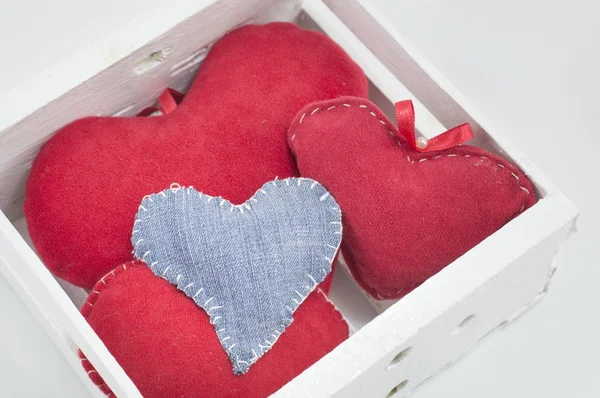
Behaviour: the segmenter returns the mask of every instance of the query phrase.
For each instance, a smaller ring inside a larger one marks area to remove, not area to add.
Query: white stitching
[[[207,311],[207,312],[209,315],[211,311],[215,309],[221,309],[225,307],[222,306],[212,306],[214,307],[210,307]]]
[[[520,185],[519,188],[528,194],[532,193],[526,188]],[[447,154],[448,157],[460,157],[455,153]],[[518,176],[513,172],[510,174],[518,181],[520,180]],[[407,153],[407,161],[410,163],[415,163],[410,158]],[[471,154],[460,155],[461,157],[467,158],[471,157]],[[359,104],[358,107],[363,108],[369,108],[364,104]],[[431,158],[423,158],[419,160],[419,163],[423,162]],[[377,119],[383,124],[387,127],[390,127],[381,119]],[[300,125],[306,114],[306,111],[302,116],[299,123]],[[317,108],[311,112],[311,116],[315,113],[320,109]],[[341,104],[345,107],[351,107],[351,105],[347,103]],[[372,111],[368,111],[372,116],[376,117],[376,114]],[[403,147],[399,139],[396,143],[401,147]],[[330,110],[335,108],[335,106],[332,106],[326,109]],[[489,159],[485,156],[481,156],[480,159]],[[432,158],[434,159],[441,157],[441,154]],[[501,168],[505,169],[504,165],[498,164]],[[292,137],[295,137],[296,133],[295,131]],[[391,135],[394,135],[390,130]],[[522,211],[524,207],[524,204],[521,210]]]
[[[292,296],[292,300],[296,305],[294,309],[286,304],[285,308],[290,311],[290,319],[287,319],[283,322],[287,325],[281,325],[281,330],[274,330],[274,334],[271,334],[273,341],[266,340],[261,344],[258,345],[264,350],[262,351],[268,350],[277,340],[287,326],[292,322],[293,318],[291,317],[298,307],[308,296],[311,292],[318,284],[315,278],[311,275],[307,273],[307,277],[313,283],[303,286],[302,292],[306,291],[306,296],[296,289],[295,293],[299,296],[300,300]],[[217,316],[213,318],[211,314],[216,310],[223,308],[222,306],[212,306],[206,311],[211,317],[211,324],[215,324],[223,317]],[[179,287],[182,283],[182,273],[176,276],[176,286]],[[162,273],[163,277],[168,280],[167,276],[171,266],[167,266]],[[331,224],[336,224],[340,225],[340,231],[333,232],[336,234],[341,234],[342,225],[340,221],[332,221]],[[202,291],[203,293],[203,288],[201,288],[191,297],[195,301]],[[320,201],[323,201],[330,196],[329,192],[326,192],[320,196]],[[233,362],[239,364],[249,364],[246,362],[236,358],[232,358]],[[202,306],[204,309],[215,297],[211,297],[206,300]],[[239,206],[241,213],[244,208],[251,209],[251,207],[246,203]],[[170,189],[178,191],[183,188],[178,185],[172,185]],[[312,181],[310,186],[313,190],[318,183],[317,181]],[[193,286],[193,282],[188,284],[182,289],[184,291]],[[144,259],[150,256],[151,251],[147,251],[142,257]],[[322,267],[323,279],[327,276],[328,272]],[[236,346],[236,342],[227,348],[229,352]],[[286,185],[290,186],[290,178],[284,180]],[[330,267],[333,260],[327,257],[324,258],[328,261]],[[208,202],[214,198],[206,194],[207,202]],[[251,364],[257,360],[262,355],[256,355]],[[267,195],[268,192],[261,188],[258,192],[261,192]],[[220,197],[221,201],[220,206],[222,206],[226,201]],[[271,181],[275,187],[280,187],[275,181]],[[333,249],[337,252],[338,247],[328,245]],[[302,180],[298,179],[298,185],[302,185]],[[223,332],[225,329],[218,329],[217,333]],[[136,241],[136,245],[142,242],[143,239]],[[157,262],[152,262],[151,267],[159,263]],[[248,200],[258,201],[253,197]],[[336,209],[339,213],[339,208],[335,207],[331,209]],[[202,197],[202,193],[198,192],[200,198]],[[162,190],[160,193],[167,197]],[[190,193],[190,188],[188,188],[186,192]],[[234,205],[231,205],[230,209],[233,209]],[[275,177],[276,182],[279,177]],[[138,220],[139,221],[143,221],[143,218]],[[251,351],[256,354],[255,350]],[[312,284],[312,288],[308,286]],[[102,282],[106,284],[103,279]],[[268,344],[266,346],[262,344]]]
[[[301,124],[306,114],[305,112],[300,119],[299,122],[299,126]]]

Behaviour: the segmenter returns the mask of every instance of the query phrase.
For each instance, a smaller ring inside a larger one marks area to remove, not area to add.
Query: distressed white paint
[[[355,333],[350,339],[282,389],[276,396],[339,397],[385,396],[395,386],[406,380],[395,396],[402,397],[423,381],[455,361],[498,325],[510,321],[543,297],[554,266],[553,259],[559,245],[571,232],[577,211],[548,180],[518,149],[508,142],[430,65],[410,48],[366,2],[351,0],[326,0],[331,10],[320,1],[306,0],[300,24],[322,30],[339,43],[365,70],[372,84],[371,98],[393,118],[392,102],[409,97],[416,101],[418,129],[425,135],[430,136],[468,120],[475,125],[478,145],[512,158],[530,175],[543,200],[378,316],[346,273],[339,271],[334,280],[332,299],[349,321]],[[130,26],[83,50],[0,99],[0,207],[14,222],[17,231],[5,216],[0,215],[0,269],[94,394],[101,396],[80,367],[75,351],[80,347],[119,397],[139,397],[139,392],[81,316],[73,302],[79,303],[86,292],[63,283],[64,291],[26,243],[27,236],[19,203],[30,164],[40,146],[57,128],[79,117],[95,114],[133,114],[145,107],[167,86],[183,90],[189,85],[207,47],[226,32],[242,24],[275,20],[291,20],[299,10],[298,1],[252,0],[205,1],[181,0],[175,8],[170,4],[151,10],[132,22]],[[395,355],[410,346],[412,350],[392,368],[386,369]]]

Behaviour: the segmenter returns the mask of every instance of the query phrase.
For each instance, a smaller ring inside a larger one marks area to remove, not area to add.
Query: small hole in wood
[[[452,334],[456,335],[457,334],[464,328],[474,320],[475,316],[475,314],[471,314],[461,321],[457,327],[456,327],[452,333]]]
[[[146,57],[138,62],[134,68],[134,72],[138,75],[140,75],[156,67],[164,61],[166,60],[170,52],[170,49],[164,49],[162,50],[154,51]]]
[[[394,396],[403,389],[405,388],[409,381],[410,380],[406,379],[393,388],[387,395],[386,398],[390,398]]]
[[[399,352],[392,360],[388,366],[387,369],[389,369],[393,367],[403,360],[409,353],[411,351],[412,347],[407,347]]]

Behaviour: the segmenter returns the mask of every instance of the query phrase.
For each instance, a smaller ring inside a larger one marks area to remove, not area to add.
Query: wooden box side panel
[[[27,245],[7,218],[0,211],[0,271],[56,345],[90,391],[97,395],[98,389],[89,379],[81,367],[77,353],[78,347],[82,350],[118,396],[129,397],[142,397],[135,386],[81,315],[70,299],[36,255]]]
[[[342,397],[384,396],[397,386],[397,397],[405,396],[432,376],[444,370],[463,356],[494,330],[499,329],[529,309],[546,294],[548,285],[556,267],[554,258],[561,244],[572,232],[574,221],[573,215],[565,210],[554,199],[545,199],[494,235],[495,239],[485,241],[381,314],[352,337],[280,390],[275,396]],[[399,361],[393,365],[394,358],[404,351]]]

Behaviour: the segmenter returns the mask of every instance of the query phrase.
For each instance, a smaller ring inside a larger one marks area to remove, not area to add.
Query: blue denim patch
[[[292,314],[331,270],[333,260],[341,241],[342,229],[340,208],[333,197],[316,181],[303,178],[269,181],[242,205],[233,205],[223,198],[209,196],[197,191],[192,187],[179,187],[176,183],[169,189],[145,197],[138,209],[132,236],[135,257],[145,261],[157,276],[164,278],[181,290],[207,312],[223,347],[232,361],[234,374],[242,374],[267,351],[271,348],[293,319]]]

